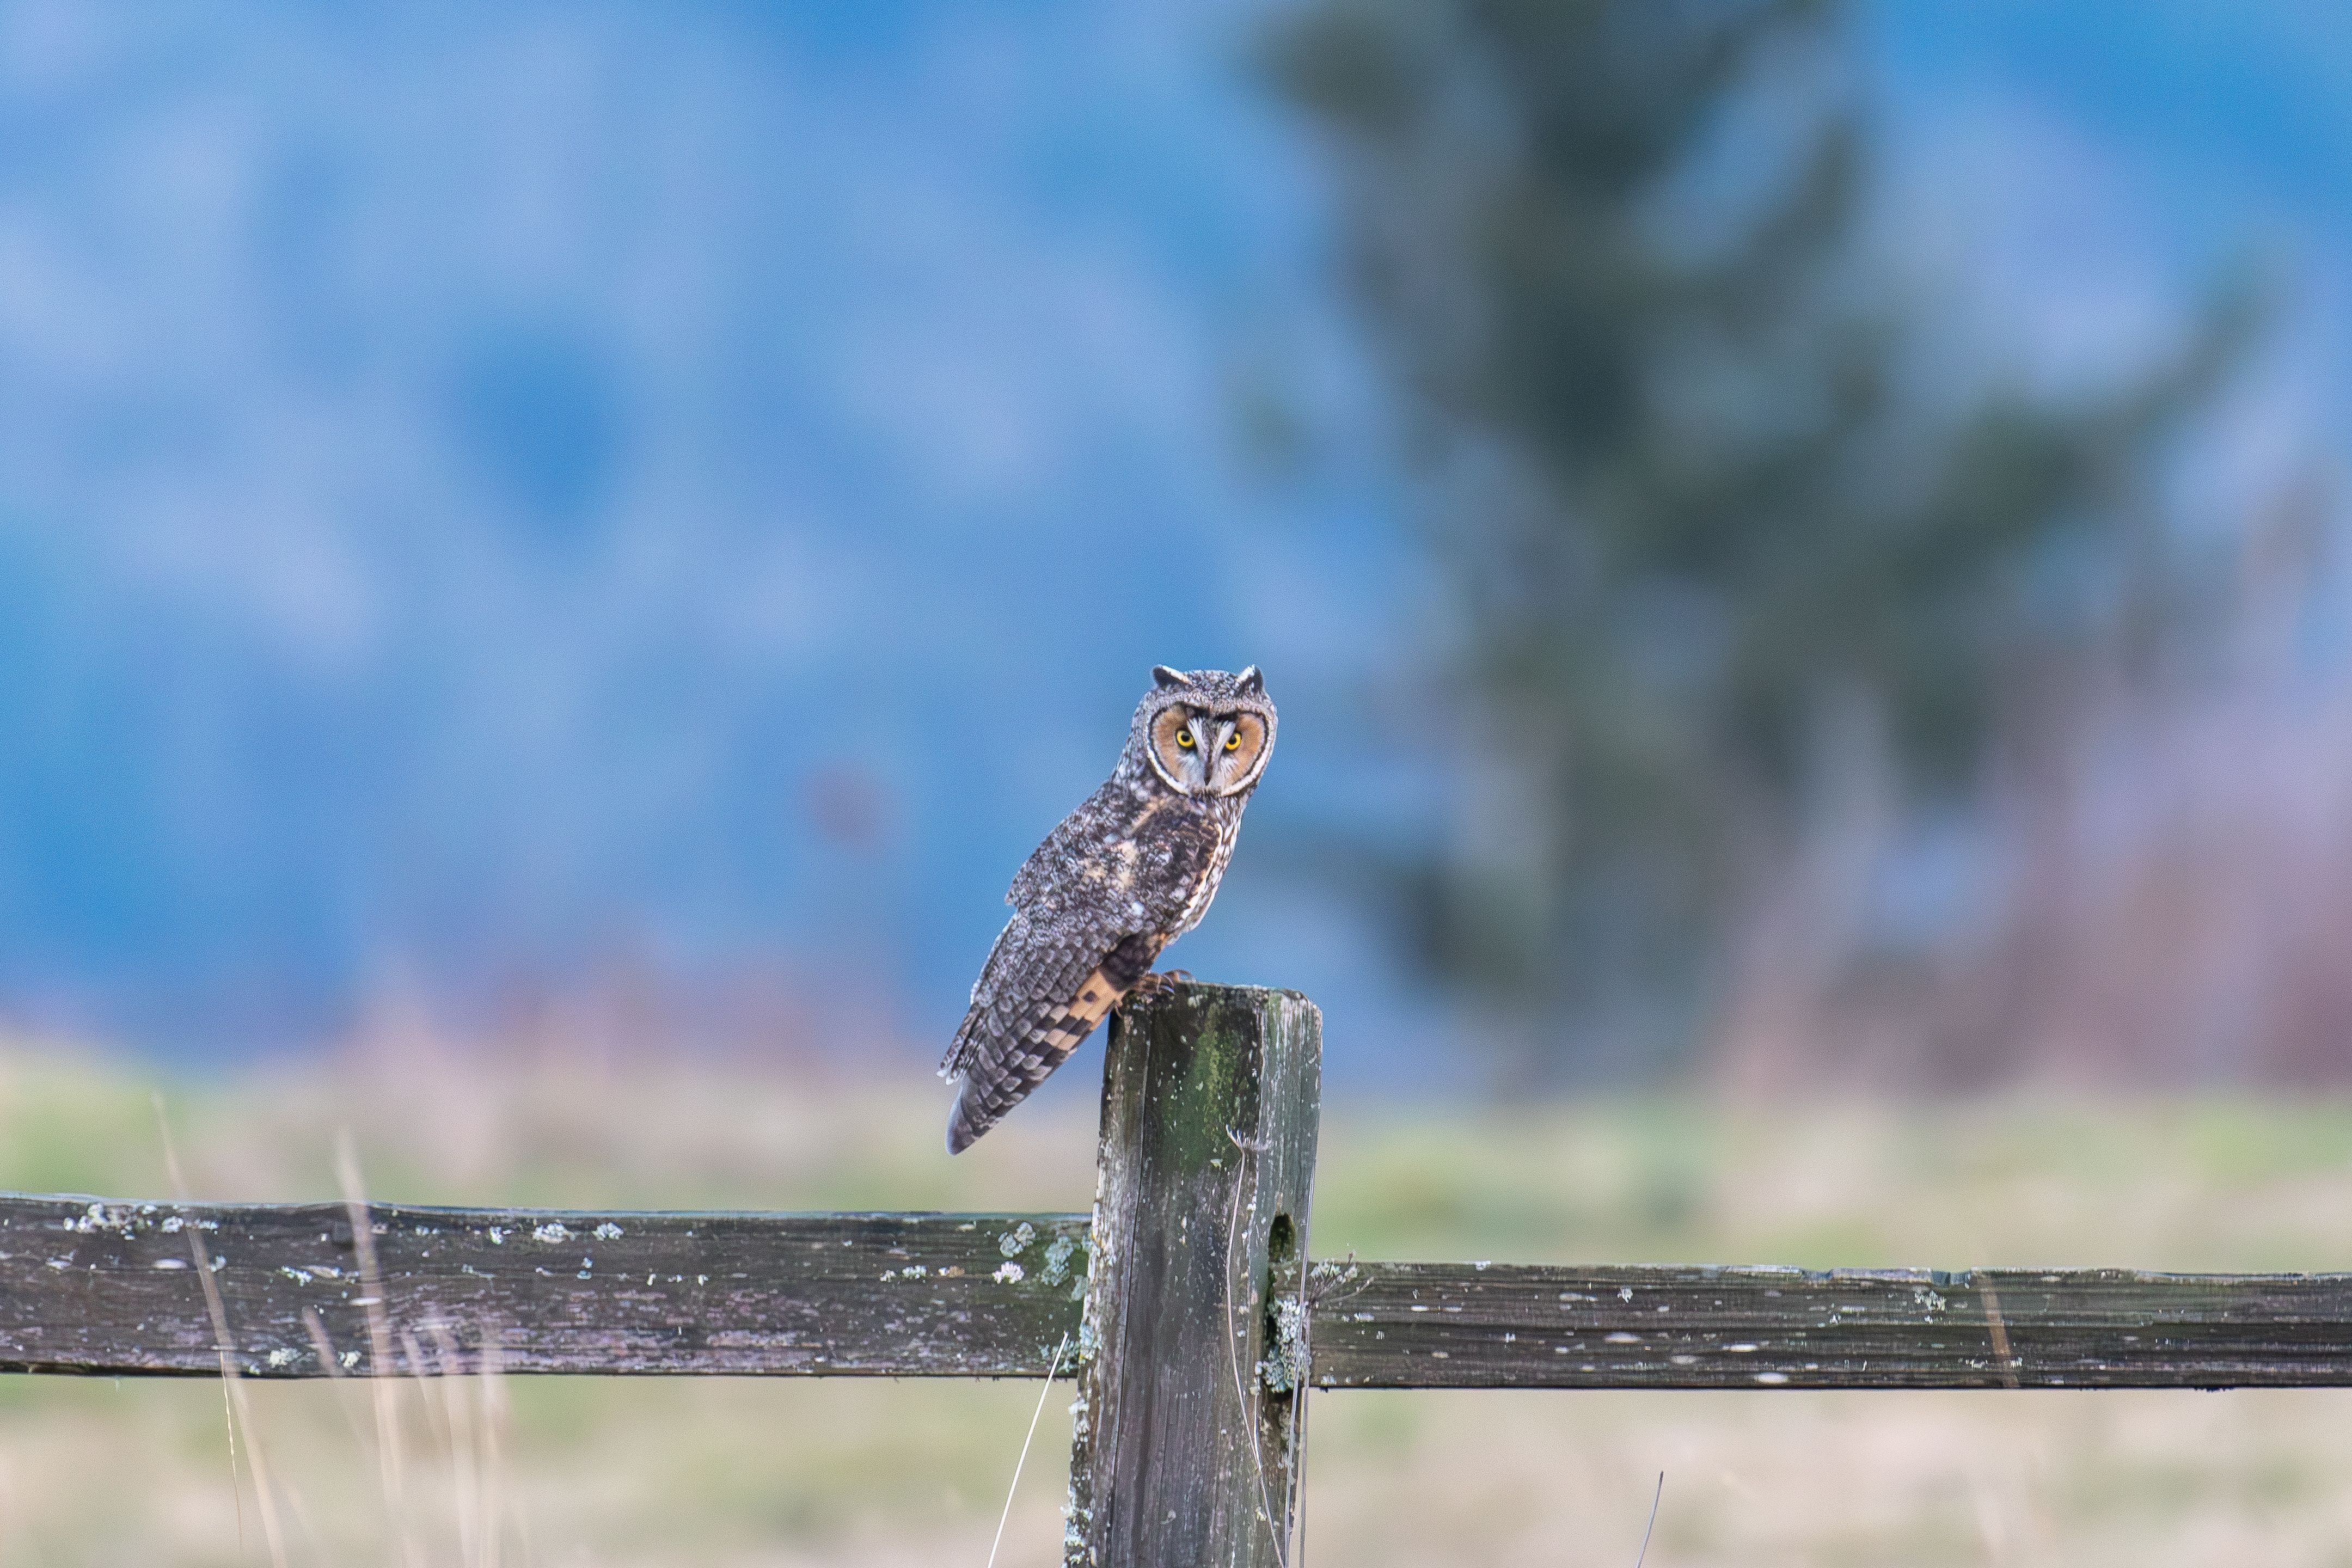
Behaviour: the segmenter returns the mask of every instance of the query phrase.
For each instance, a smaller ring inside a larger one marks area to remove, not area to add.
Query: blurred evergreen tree
[[[1335,145],[1351,284],[1368,310],[1428,481],[1428,529],[1459,619],[1454,677],[1473,761],[1460,836],[1386,868],[1422,954],[1519,1037],[1543,1067],[1652,1070],[1688,1039],[1738,913],[1788,862],[1857,727],[1912,800],[1964,795],[1979,777],[1998,705],[2134,621],[2168,615],[2151,513],[2134,484],[2156,442],[2202,400],[2242,335],[2246,314],[2218,303],[2177,363],[2143,379],[2063,405],[1978,389],[1922,351],[1917,319],[1860,236],[1866,130],[1840,7],[1822,0],[1313,0],[1272,36],[1269,73]]]

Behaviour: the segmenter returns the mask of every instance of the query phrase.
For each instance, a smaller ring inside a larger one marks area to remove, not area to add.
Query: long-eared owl
[[[1119,999],[1144,979],[1162,948],[1198,923],[1210,905],[1232,854],[1243,813],[1272,752],[1277,716],[1255,666],[1240,672],[1153,670],[1154,685],[1138,706],[1118,765],[1102,786],[1056,826],[1020,868],[1006,899],[1014,910],[986,960],[940,1073],[962,1080],[947,1131],[950,1152],[965,1150],[1059,1066]]]

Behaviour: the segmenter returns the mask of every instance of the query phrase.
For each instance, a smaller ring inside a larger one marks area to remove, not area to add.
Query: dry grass
[[[1318,1400],[1307,1494],[1308,1557],[1329,1563],[1625,1564],[1634,1560],[1656,1472],[1668,1472],[1651,1565],[1891,1563],[2352,1564],[2352,1394],[1337,1394]],[[1661,1101],[1492,1113],[1331,1114],[1318,1192],[1317,1251],[1400,1257],[1844,1263],[2107,1262],[2177,1268],[2328,1268],[2352,1257],[2352,1109],[2233,1102],[1897,1110],[1857,1105],[1769,1115]],[[394,1388],[387,1415],[356,1384],[245,1384],[293,1563],[702,1565],[985,1562],[1035,1385],[520,1378]],[[205,1088],[163,1085],[189,1188],[211,1198],[334,1197],[336,1132],[348,1126],[371,1192],[387,1198],[610,1206],[1081,1208],[1091,1195],[1090,1127],[1076,1111],[1033,1113],[954,1163],[937,1152],[941,1091],[930,1079],[824,1083],[654,1064],[550,1071],[424,1043],[395,1052]],[[249,1470],[233,1491],[219,1384],[0,1379],[0,1564],[256,1564],[268,1562]],[[140,1195],[169,1191],[145,1079],[98,1063],[26,1052],[0,1058],[0,1186]],[[1055,1562],[1066,1414],[1049,1399],[999,1562]],[[380,1432],[398,1427],[396,1486]]]

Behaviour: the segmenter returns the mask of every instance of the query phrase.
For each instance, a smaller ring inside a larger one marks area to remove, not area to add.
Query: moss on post
[[[1319,1012],[1300,994],[1258,988],[1188,984],[1114,1015],[1108,1052],[1090,1277],[1083,1321],[1066,1563],[1093,1568],[1287,1563],[1298,1467],[1307,1317],[1299,1303],[1271,1299],[1276,1275],[1295,1280],[1307,1241],[1319,1100]]]

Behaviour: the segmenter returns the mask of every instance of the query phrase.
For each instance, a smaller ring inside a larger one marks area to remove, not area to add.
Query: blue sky
[[[467,988],[628,952],[691,975],[783,955],[891,990],[916,1037],[948,1026],[1022,855],[1107,769],[1150,663],[1264,665],[1286,722],[1254,827],[1354,816],[1419,832],[1431,821],[1431,769],[1366,735],[1365,685],[1409,668],[1433,611],[1361,346],[1334,278],[1314,150],[1242,72],[1248,6],[106,6],[0,0],[0,994],[17,1013],[173,1051],[327,1031],[387,983]],[[1887,227],[2017,363],[2071,374],[2159,342],[2210,267],[2250,254],[2286,260],[2304,323],[2238,440],[2246,473],[2343,433],[2342,302],[2352,269],[2352,37],[2330,7],[1901,3],[1864,11],[1862,54],[1888,128]],[[1301,985],[1396,1071],[1435,1015],[1393,979],[1362,920],[1242,855],[1215,915],[1177,960],[1202,973]],[[1234,388],[1272,371],[1318,440],[1311,468],[1268,485],[1235,439]],[[824,799],[866,799],[871,831],[828,834]]]

